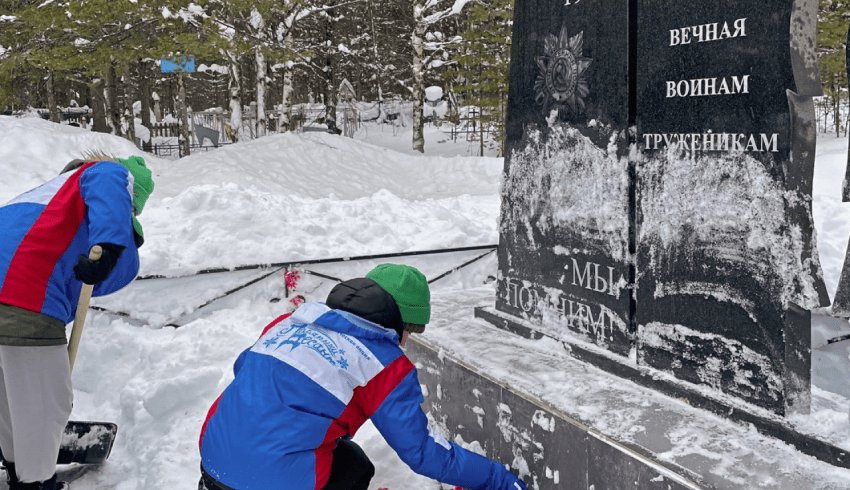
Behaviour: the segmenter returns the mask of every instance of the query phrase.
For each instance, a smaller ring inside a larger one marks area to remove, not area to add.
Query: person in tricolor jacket
[[[269,324],[255,344],[240,354],[234,365],[235,378],[210,409],[200,435],[201,471],[199,490],[366,490],[376,470],[362,449],[350,439],[367,419],[371,420],[400,458],[416,472],[441,482],[474,490],[528,490],[524,483],[501,464],[449,442],[430,429],[421,405],[424,399],[415,368],[402,350],[410,332],[422,332],[430,319],[430,291],[425,277],[416,269],[407,265],[381,264],[364,276],[335,285],[324,303],[306,303]]]
[[[74,161],[57,177],[13,199],[0,208],[0,365],[0,443],[10,489],[57,489],[55,470],[62,435],[71,412],[73,396],[65,325],[73,321],[83,282],[94,285],[93,296],[107,295],[125,286],[136,277],[139,266],[138,248],[143,242],[143,232],[137,218],[154,187],[151,173],[140,156],[114,161]],[[99,261],[88,260],[89,249],[98,244],[104,251]]]

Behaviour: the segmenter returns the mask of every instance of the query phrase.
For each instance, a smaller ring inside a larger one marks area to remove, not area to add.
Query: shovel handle
[[[93,285],[83,284],[81,290],[71,333],[68,345],[68,350],[70,366],[71,372],[74,366],[78,348],[90,301],[93,290]],[[93,261],[99,260],[102,254],[102,249],[98,244],[90,248],[89,259]]]

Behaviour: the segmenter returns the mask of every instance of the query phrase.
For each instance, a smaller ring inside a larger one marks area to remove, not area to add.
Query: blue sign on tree
[[[195,59],[193,55],[186,56],[161,57],[161,73],[186,72],[195,72]]]

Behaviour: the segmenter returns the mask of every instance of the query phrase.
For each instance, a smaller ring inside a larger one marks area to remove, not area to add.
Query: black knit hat
[[[331,290],[325,303],[330,308],[348,312],[387,328],[395,330],[401,339],[403,332],[403,323],[401,314],[395,299],[376,282],[366,278],[355,278],[338,284]]]

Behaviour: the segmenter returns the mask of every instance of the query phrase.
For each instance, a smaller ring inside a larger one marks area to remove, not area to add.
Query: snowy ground
[[[824,278],[831,300],[837,287],[850,234],[850,203],[841,202],[841,188],[847,165],[848,147],[848,137],[836,138],[834,134],[819,136],[817,143],[816,159],[813,183],[813,215],[818,236],[818,248],[824,271]]]
[[[118,439],[108,463],[76,480],[74,489],[129,489],[194,488],[198,477],[197,437],[208,407],[232,378],[232,363],[240,351],[251,345],[266,323],[289,308],[280,271],[193,313],[199,305],[271,271],[258,269],[190,277],[193,272],[209,268],[496,244],[501,158],[477,157],[478,143],[452,142],[435,126],[426,129],[426,153],[423,157],[410,150],[410,131],[367,124],[354,140],[318,133],[275,135],[176,160],[147,158],[158,186],[140,219],[145,229],[141,276],[162,275],[170,278],[137,281],[121,292],[94,301],[98,307],[129,313],[131,318],[91,311],[74,371],[75,395],[73,419],[113,421],[119,425]],[[527,341],[490,329],[471,316],[472,306],[495,304],[489,277],[497,272],[494,253],[433,283],[434,320],[422,337],[438,345],[474,345],[481,368],[531,392],[542,390],[548,402],[582,407],[582,422],[606,433],[641,442],[641,427],[631,408],[612,410],[605,405],[612,382],[603,376],[587,380],[582,390],[567,390],[555,381],[565,372],[588,372],[587,367],[566,365],[561,344]],[[695,411],[667,437],[691,441],[692,452],[678,455],[673,447],[665,457],[674,462],[701,456],[714,474],[775,489],[793,475],[817,474],[822,488],[843,488],[832,483],[850,480],[850,471],[832,469],[781,444],[714,417],[698,423]],[[33,119],[0,118],[0,203],[50,178],[82,151],[97,148],[124,158],[138,151],[126,140]],[[819,138],[815,172],[814,215],[825,280],[831,294],[836,288],[850,232],[850,204],[841,203],[840,187],[846,165],[847,139],[827,135]],[[440,490],[438,483],[411,474],[369,423],[355,436],[379,468],[371,488]],[[814,414],[793,421],[799,428],[850,449],[847,388],[839,395],[816,386]],[[376,264],[390,259],[306,265],[296,292],[321,302],[334,282],[306,271],[341,278],[362,276]],[[419,267],[430,280],[487,250],[391,259]],[[632,385],[617,386],[619,396],[645,407],[672,403]],[[819,332],[850,330],[845,321],[826,325],[818,324]],[[788,459],[784,474],[757,470]],[[831,355],[828,362],[848,364],[846,347]],[[712,431],[729,434],[724,444],[711,444]],[[529,368],[522,356],[542,359],[538,372]],[[456,348],[452,355],[472,357]]]

